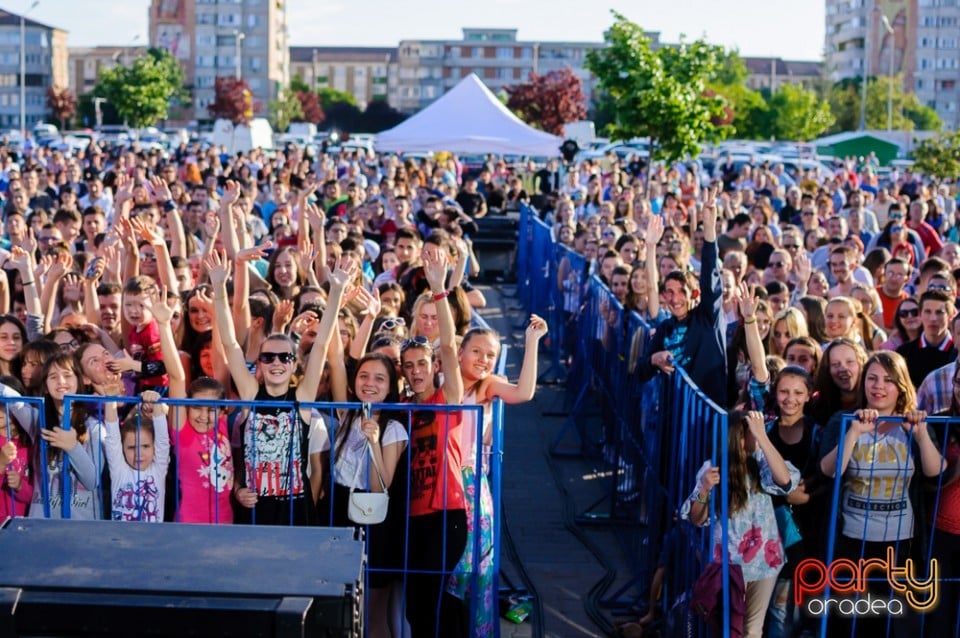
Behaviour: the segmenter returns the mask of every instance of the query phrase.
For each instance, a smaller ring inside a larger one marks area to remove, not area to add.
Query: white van
[[[257,148],[268,150],[273,150],[273,131],[268,121],[264,118],[255,118],[247,125],[234,126],[228,119],[218,119],[215,123],[212,138],[212,144],[216,146],[222,146],[228,153],[247,152]]]

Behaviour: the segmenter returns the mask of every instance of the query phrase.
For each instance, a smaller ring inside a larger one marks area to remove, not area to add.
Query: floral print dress
[[[801,472],[789,462],[785,461],[790,477],[790,487],[784,490],[774,482],[770,468],[762,451],[758,449],[753,454],[760,468],[761,491],[754,491],[748,477],[749,498],[745,507],[730,517],[728,525],[728,550],[731,564],[741,565],[744,582],[758,581],[777,576],[785,561],[784,552],[770,495],[785,495],[797,487]],[[717,563],[721,560],[721,526],[716,523],[713,527],[713,558]],[[681,509],[681,517],[688,520],[691,503],[700,489],[696,487]],[[697,473],[695,485],[699,486],[702,478],[711,465],[707,460]]]

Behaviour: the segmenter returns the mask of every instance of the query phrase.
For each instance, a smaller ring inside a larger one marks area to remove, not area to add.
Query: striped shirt
[[[953,380],[956,374],[957,362],[952,362],[933,371],[927,375],[917,391],[917,400],[918,408],[932,414],[945,410],[951,406],[953,394]]]

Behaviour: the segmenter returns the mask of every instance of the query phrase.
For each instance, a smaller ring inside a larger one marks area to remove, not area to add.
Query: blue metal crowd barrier
[[[679,534],[689,546],[671,540],[670,590],[661,599],[669,612],[670,601],[685,601],[697,576],[710,558],[712,536],[672,520],[692,488],[692,481],[701,462],[710,457],[716,466],[726,455],[727,413],[704,395],[683,370],[642,382],[636,362],[644,356],[655,328],[634,312],[628,312],[594,273],[583,256],[555,242],[549,228],[529,207],[521,208],[520,290],[518,295],[529,312],[547,313],[555,332],[560,332],[548,354],[558,363],[572,356],[573,364],[567,372],[569,416],[551,444],[551,454],[562,456],[581,453],[589,447],[583,410],[591,399],[599,403],[603,428],[598,444],[611,468],[609,491],[577,519],[582,522],[611,521],[645,526],[645,538],[639,543],[629,541],[620,526],[617,534],[630,560],[634,578],[602,602],[616,607],[622,594],[644,591],[658,564],[663,564],[664,538]],[[721,526],[723,577],[728,579],[727,532],[727,483],[722,480],[720,513],[714,503],[711,519]],[[724,627],[729,631],[729,591],[724,590]],[[565,443],[573,431],[581,449],[572,451]]]
[[[159,400],[172,410],[171,418],[178,418],[176,411],[191,408],[213,409],[213,424],[219,424],[221,415],[243,412],[253,415],[263,409],[311,410],[313,415],[325,416],[324,421],[328,428],[329,453],[336,440],[337,410],[381,409],[406,414],[406,430],[411,431],[414,413],[452,414],[471,415],[478,429],[476,455],[472,460],[478,481],[468,508],[472,513],[473,542],[465,550],[471,554],[470,568],[458,570],[472,580],[467,588],[471,635],[499,635],[498,610],[496,606],[497,578],[499,567],[500,494],[502,483],[503,405],[499,400],[489,407],[494,411],[491,428],[492,444],[488,452],[483,445],[483,406],[460,406],[405,404],[364,405],[356,403],[295,403],[279,401],[262,401],[171,399]],[[134,408],[136,417],[137,449],[141,430],[140,399],[136,397],[104,397],[88,395],[68,395],[64,400],[64,415],[60,428],[71,428],[72,412],[80,403],[93,420],[88,423],[91,429],[103,421],[105,403],[112,403]],[[451,571],[414,570],[409,564],[410,521],[407,517],[403,531],[403,565],[398,568],[368,566],[365,575],[368,585],[370,576],[379,573],[399,578],[403,584],[402,601],[405,606],[407,580],[413,576],[432,576],[445,578],[449,587],[453,586]],[[43,399],[22,397],[0,397],[0,402],[7,414],[26,409],[29,424],[24,430],[32,437],[44,426],[45,411]],[[51,512],[50,501],[55,497],[47,492],[47,444],[40,438],[40,481],[44,492],[42,517],[58,514],[63,518],[71,518],[71,498],[61,498],[61,512]],[[488,523],[481,521],[481,513],[485,511],[481,482],[490,480],[493,535],[488,546],[480,532]],[[99,479],[107,468],[99,444],[94,460],[98,481],[93,497],[98,518],[110,503],[104,503]],[[70,460],[66,453],[60,459],[60,489],[63,495],[71,494]],[[475,625],[478,615],[477,604],[491,604],[492,625],[483,634]],[[328,512],[332,520],[333,510],[334,463],[327,462],[330,495]],[[406,467],[402,468],[406,475],[406,503],[410,500],[411,473],[417,469],[410,466],[408,453]],[[169,470],[176,479],[176,487],[182,478],[178,463],[173,462]],[[504,347],[498,366],[498,373],[505,372],[506,352]],[[488,559],[490,565],[483,569],[490,582],[481,581],[480,564]],[[179,509],[179,489],[173,488],[174,511]],[[287,449],[293,454],[296,437],[290,436]],[[180,449],[178,441],[180,431],[175,430],[174,449]],[[213,484],[209,488],[216,493],[220,486]],[[137,484],[140,485],[140,470],[136,469]],[[244,426],[238,420],[234,425],[235,430]],[[212,521],[222,520],[218,511]],[[294,524],[292,506],[289,523]],[[249,523],[258,524],[254,515]]]
[[[881,439],[877,430],[871,443],[851,452],[851,459],[858,467],[841,472],[847,432],[856,418],[852,413],[842,417],[837,438],[837,452],[826,523],[827,539],[825,556],[811,556],[812,570],[819,571],[816,561],[822,558],[826,575],[821,596],[813,599],[824,602],[812,612],[819,612],[821,635],[854,635],[859,623],[873,622],[871,636],[878,628],[875,618],[860,619],[860,612],[848,616],[848,622],[836,626],[837,617],[826,612],[833,590],[837,590],[838,597],[862,601],[861,591],[852,597],[848,585],[875,584],[867,594],[880,594],[886,614],[879,614],[884,636],[915,635],[960,636],[960,566],[956,559],[956,535],[937,527],[944,486],[957,479],[955,471],[946,467],[934,477],[924,476],[917,440],[912,429],[905,430],[905,440]],[[842,495],[845,491],[849,510],[855,506],[869,512],[887,512],[892,520],[881,532],[896,538],[880,540],[869,539],[866,518],[861,531],[854,536],[844,532]],[[907,592],[915,596],[915,603],[923,603],[925,597],[917,592],[894,587],[890,557],[916,582],[931,579],[939,598],[932,607],[919,609],[910,602]],[[956,429],[960,424],[960,417],[933,416],[925,418],[939,453],[958,443]],[[868,578],[864,562],[881,560],[872,555],[879,545],[887,553],[882,573]],[[896,429],[907,424],[903,416],[881,416],[876,427],[892,423]],[[843,535],[845,555],[838,557],[838,534]],[[892,613],[893,600],[898,597],[903,614]],[[833,579],[832,569],[843,565],[841,579]],[[897,467],[892,473],[890,468],[877,469],[878,461],[888,466],[893,460]],[[806,580],[802,572],[795,576],[794,587]],[[953,513],[956,502],[948,502],[954,521],[960,512]],[[798,608],[803,606],[802,591],[796,598]],[[933,509],[930,516],[922,516],[924,509]],[[865,470],[867,477],[854,478]],[[913,542],[919,538],[920,547]]]

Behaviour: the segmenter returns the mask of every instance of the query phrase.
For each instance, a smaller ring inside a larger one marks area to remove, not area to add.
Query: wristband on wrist
[[[174,200],[170,199],[163,203],[163,208],[164,212],[170,212],[176,210],[177,206]]]
[[[704,505],[708,504],[710,500],[710,496],[709,491],[707,496],[705,499],[701,499],[700,494],[700,490],[698,490],[694,497],[694,500],[698,503]]]
[[[752,318],[743,320],[743,324],[746,325],[757,323],[757,319],[758,318],[754,317]]]
[[[31,281],[21,282],[21,285],[24,287],[31,285],[32,285],[36,282],[33,280],[29,280]]]
[[[447,298],[451,292],[449,290],[445,290],[437,293],[434,293],[432,297],[433,301],[438,301]]]

